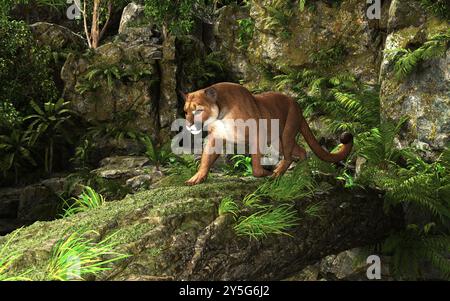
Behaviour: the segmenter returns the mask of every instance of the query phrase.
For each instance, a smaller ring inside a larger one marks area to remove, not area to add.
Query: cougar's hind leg
[[[297,155],[297,151],[296,147],[298,147],[295,138],[299,130],[298,116],[295,115],[298,114],[297,110],[289,110],[289,111],[285,127],[284,127],[281,139],[282,149],[282,153],[284,157],[279,163],[274,172],[273,176],[276,177],[280,176],[284,174],[291,164],[293,160],[293,156]]]
[[[296,159],[300,159],[298,160],[302,161],[306,159],[306,150],[302,147],[295,143],[294,147],[293,148],[292,156]]]
[[[277,177],[283,175],[292,163],[293,159],[292,155],[293,155],[294,146],[296,145],[295,141],[296,140],[292,138],[292,133],[284,131],[283,136],[281,143],[282,143],[282,150],[283,158],[278,164],[274,171],[273,176],[273,177]]]

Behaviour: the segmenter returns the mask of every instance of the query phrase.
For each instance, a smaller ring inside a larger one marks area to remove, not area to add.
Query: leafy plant
[[[402,231],[391,234],[382,245],[382,251],[393,256],[390,266],[390,270],[397,278],[401,279],[414,280],[419,279],[423,276],[422,271],[421,264],[425,260],[429,262],[441,272],[441,276],[445,279],[450,279],[450,262],[447,256],[450,249],[450,236],[442,234],[431,235],[433,224],[428,224],[423,227],[414,224],[410,224]]]
[[[386,207],[388,208],[400,203],[407,203],[415,205],[437,217],[443,222],[450,221],[450,160],[450,150],[446,149],[434,163],[427,163],[419,156],[410,151],[403,151],[402,154],[407,160],[406,167],[398,167],[396,178],[391,181],[385,183],[387,190],[387,200]]]
[[[292,173],[270,180],[259,186],[255,193],[260,198],[266,198],[279,201],[290,201],[304,198],[312,196],[315,188],[316,184],[311,174],[311,172],[306,162],[302,162],[295,167]]]
[[[358,135],[355,142],[356,148],[356,153],[368,160],[371,165],[378,166],[384,168],[388,167],[388,165],[393,163],[400,156],[400,152],[395,147],[395,138],[398,133],[407,120],[407,118],[405,117],[400,119],[397,123],[390,121],[386,121],[382,123],[377,127],[371,129]]]
[[[247,217],[240,217],[237,224],[234,227],[237,234],[241,236],[247,236],[257,240],[266,237],[271,234],[284,235],[289,235],[286,231],[291,228],[297,226],[299,219],[296,210],[295,211],[291,205],[281,205],[275,208],[263,209]]]
[[[352,189],[356,187],[363,187],[360,185],[355,183],[355,180],[353,176],[345,170],[344,170],[341,175],[337,176],[336,179],[337,179],[344,182],[344,187],[350,189]]]
[[[81,195],[76,198],[72,198],[72,205],[65,204],[69,206],[65,209],[63,217],[67,217],[82,212],[101,207],[105,203],[105,199],[102,195],[97,193],[92,187],[86,186],[83,191]]]
[[[163,35],[166,36],[170,33],[177,36],[187,34],[192,30],[194,24],[195,18],[203,18],[207,17],[208,7],[208,2],[197,0],[179,0],[175,1],[169,0],[144,0],[145,8],[145,13],[148,18],[155,21],[160,26],[163,28]]]
[[[390,267],[397,277],[408,279],[416,279],[422,276],[421,272],[424,262],[428,262],[443,272],[443,277],[448,278],[450,269],[450,263],[446,257],[450,249],[448,244],[450,240],[448,232],[448,225],[450,218],[450,152],[447,148],[436,161],[430,163],[426,162],[411,149],[397,150],[393,143],[395,135],[403,121],[401,120],[397,125],[389,124],[382,124],[379,129],[371,131],[371,135],[359,137],[361,146],[359,151],[367,160],[357,181],[367,186],[375,186],[385,191],[385,198],[384,205],[387,212],[400,205],[407,211],[415,216],[421,216],[420,223],[410,222],[403,230],[392,232],[384,244],[383,251],[394,257]]]
[[[123,75],[121,71],[117,65],[113,64],[97,64],[89,67],[87,73],[83,77],[81,82],[77,84],[76,89],[80,94],[82,94],[88,91],[94,90],[100,86],[99,80],[106,80],[109,91],[111,91],[115,86],[115,81],[121,79]]]
[[[52,76],[53,72],[50,67],[51,59],[50,52],[48,48],[38,46],[31,33],[29,26],[23,22],[14,20],[4,19],[0,17],[0,83],[0,101],[10,102],[17,111],[24,115],[28,114],[29,110],[29,102],[33,100],[38,103],[57,98],[58,92]]]
[[[289,24],[293,15],[293,10],[290,2],[281,0],[275,0],[270,3],[263,8],[267,11],[267,16],[263,20],[265,24],[263,29],[273,31],[281,30],[281,36],[284,38],[288,38],[291,36],[291,32],[288,30]]]
[[[175,162],[179,159],[170,149],[170,144],[166,144],[160,147],[155,146],[154,142],[149,136],[144,136],[139,139],[144,145],[146,149],[145,152],[146,155],[152,164],[155,164],[156,170],[160,171],[160,167],[167,165],[167,164]]]
[[[17,129],[13,129],[9,135],[0,135],[0,151],[1,157],[0,164],[0,168],[3,172],[6,177],[7,170],[13,169],[15,177],[15,182],[17,185],[18,181],[19,170],[24,167],[28,165],[36,166],[36,163],[31,154],[30,146],[30,138],[27,132],[22,131]]]
[[[375,127],[379,124],[379,97],[378,88],[368,85],[359,82],[353,75],[346,73],[329,77],[321,74],[316,71],[302,69],[297,71],[291,70],[286,73],[274,77],[277,89],[289,88],[297,94],[297,98],[303,109],[305,116],[310,117],[313,113],[320,115],[321,120],[326,124],[330,132],[335,133],[346,131],[353,133],[357,133]]]
[[[233,172],[237,174],[239,174],[243,176],[251,176],[253,173],[252,168],[251,157],[243,155],[234,155],[231,159],[233,162]]]
[[[239,217],[237,223],[234,228],[238,235],[245,235],[257,239],[263,238],[270,234],[287,234],[286,230],[296,225],[299,219],[293,205],[288,203],[294,200],[311,196],[316,186],[307,163],[303,163],[296,166],[293,172],[276,179],[266,181],[253,192],[245,196],[242,201],[243,205],[249,209],[256,209],[256,212],[247,216],[244,215]],[[271,200],[269,204],[265,203],[264,200]],[[281,206],[278,202],[284,202]],[[234,206],[232,210],[237,210]]]
[[[419,0],[421,6],[429,11],[433,14],[445,20],[450,20],[450,5],[448,1],[444,0]]]
[[[246,19],[241,19],[237,21],[238,23],[238,39],[239,47],[243,49],[246,49],[249,45],[250,41],[252,40],[255,28],[255,23],[253,19],[251,18],[244,18]]]
[[[394,62],[394,71],[395,77],[399,80],[403,80],[417,68],[422,62],[445,55],[450,39],[450,29],[446,32],[434,35],[420,47],[414,50],[410,49],[400,48],[393,49],[388,52],[388,58]]]
[[[100,273],[112,269],[107,265],[130,256],[113,251],[117,243],[113,242],[115,234],[110,235],[96,244],[93,239],[86,238],[86,236],[93,235],[100,235],[97,232],[84,230],[75,231],[66,237],[61,239],[54,245],[48,265],[46,270],[48,279],[53,280],[65,281],[70,280],[84,280],[89,276],[94,276]],[[106,255],[110,259],[103,259]]]
[[[326,68],[340,63],[346,54],[347,52],[344,44],[338,43],[327,49],[321,49],[318,51],[311,54],[311,61],[320,68]]]
[[[28,116],[23,120],[31,120],[31,124],[29,126],[29,130],[31,134],[30,139],[30,145],[36,144],[37,139],[45,144],[44,148],[45,150],[44,155],[45,171],[51,174],[53,168],[55,141],[63,141],[72,142],[71,137],[71,133],[67,130],[67,126],[74,126],[70,119],[71,119],[73,112],[66,107],[70,102],[66,102],[62,98],[55,102],[50,101],[45,103],[43,108],[39,107],[33,100],[30,104],[36,113]]]

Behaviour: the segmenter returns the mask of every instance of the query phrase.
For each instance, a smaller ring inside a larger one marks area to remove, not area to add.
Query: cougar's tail
[[[352,134],[345,132],[340,136],[340,141],[342,144],[338,152],[334,153],[331,153],[322,148],[318,141],[314,136],[310,128],[302,114],[301,113],[300,120],[300,131],[308,145],[317,157],[324,161],[332,163],[338,162],[344,159],[348,156],[352,149],[353,143],[353,138]]]

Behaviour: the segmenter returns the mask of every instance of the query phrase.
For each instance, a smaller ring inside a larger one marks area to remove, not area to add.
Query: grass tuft
[[[104,271],[110,270],[108,264],[128,257],[130,256],[113,251],[116,243],[111,241],[117,232],[96,243],[91,239],[85,237],[90,234],[99,235],[94,231],[79,230],[74,232],[65,238],[61,239],[54,245],[50,259],[47,268],[47,275],[48,279],[53,280],[65,281],[70,280],[85,280],[86,276],[92,275],[96,275]],[[107,256],[110,259],[102,259]]]
[[[67,207],[64,212],[63,217],[68,217],[78,213],[87,211],[92,209],[101,207],[105,203],[105,199],[102,195],[97,193],[92,187],[86,186],[84,190],[81,195],[77,198],[72,198],[73,204]]]

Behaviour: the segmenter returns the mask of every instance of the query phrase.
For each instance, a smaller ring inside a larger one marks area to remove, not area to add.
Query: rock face
[[[398,120],[403,116],[409,117],[408,128],[400,141],[403,146],[411,145],[427,151],[441,151],[449,140],[450,128],[450,97],[449,93],[450,81],[450,49],[444,57],[423,62],[413,73],[403,80],[397,80],[393,73],[393,64],[389,59],[389,52],[385,53],[380,72],[381,92],[381,109],[383,118],[388,119]],[[389,51],[398,48],[406,48],[416,45],[420,45],[435,34],[450,29],[450,23],[436,18],[426,14],[416,1],[394,0],[390,6],[388,28],[389,34],[386,41],[385,51]]]
[[[119,31],[119,34],[123,33],[128,29],[139,24],[140,23],[145,22],[144,17],[145,19],[144,12],[144,6],[133,2],[131,2],[124,8],[120,22],[119,28],[118,33]]]
[[[69,29],[65,27],[55,24],[44,22],[38,22],[30,26],[33,34],[39,45],[45,46],[49,46],[53,51],[60,51],[64,49],[78,50],[82,50],[86,48],[87,44],[85,39],[81,36],[73,32]]]
[[[367,281],[367,269],[370,265],[366,264],[366,259],[369,254],[357,248],[327,256],[318,262],[305,268],[301,272],[294,276],[285,280],[294,281],[343,281]],[[380,259],[381,267],[381,281],[394,280],[389,272],[389,262],[390,258],[386,256],[382,256]]]
[[[12,188],[0,189],[0,235],[7,233],[21,226],[40,220],[53,220],[60,211],[62,202],[58,195],[64,191],[65,178],[51,178],[36,184],[27,186],[23,188]]]
[[[65,83],[64,98],[71,101],[72,108],[82,116],[86,121],[95,123],[97,122],[110,123],[124,130],[127,126],[131,129],[145,132],[149,134],[155,134],[158,129],[158,89],[159,75],[155,62],[161,58],[162,54],[159,46],[151,43],[143,43],[135,44],[117,41],[101,45],[93,54],[86,56],[78,56],[70,54],[61,72],[61,76]]]
[[[97,277],[97,280],[154,280],[158,279],[219,280],[280,280],[293,275],[308,265],[325,256],[382,239],[390,229],[395,228],[396,220],[385,215],[382,208],[382,199],[373,191],[366,192],[362,191],[347,192],[337,189],[310,199],[296,202],[296,208],[301,219],[300,224],[288,232],[293,236],[271,235],[259,242],[245,237],[237,236],[233,229],[234,219],[228,215],[218,215],[217,206],[225,195],[237,200],[255,189],[258,181],[227,178],[210,178],[207,184],[192,187],[180,186],[166,186],[128,196],[123,201],[109,202],[100,208],[52,222],[38,222],[20,231],[6,250],[16,251],[23,255],[14,264],[13,270],[18,273],[34,267],[31,273],[26,275],[33,279],[45,279],[45,270],[53,244],[64,235],[68,229],[76,230],[86,227],[99,233],[97,240],[119,229],[114,239],[117,244],[116,250],[133,256],[112,265],[112,270]],[[306,206],[318,200],[324,201],[323,218],[309,216],[304,213]],[[10,237],[0,237],[0,249]]]
[[[273,1],[261,0],[251,1],[250,9],[237,6],[227,6],[221,9],[216,26],[216,36],[218,40],[218,47],[226,53],[237,75],[243,75],[244,81],[250,86],[263,79],[259,78],[261,71],[256,67],[261,66],[275,70],[282,70],[286,68],[310,68],[314,62],[313,55],[320,50],[342,47],[345,51],[338,65],[331,66],[330,71],[345,70],[352,72],[365,81],[372,83],[377,83],[379,64],[379,47],[382,41],[375,28],[366,17],[366,2],[355,0],[344,1],[337,7],[322,1],[314,1],[314,9],[305,9],[302,13],[295,7],[275,8],[285,14],[284,25],[277,26],[268,24],[274,21],[269,8]],[[254,32],[247,48],[239,47],[237,39],[240,29],[237,21],[250,17],[254,22]]]

